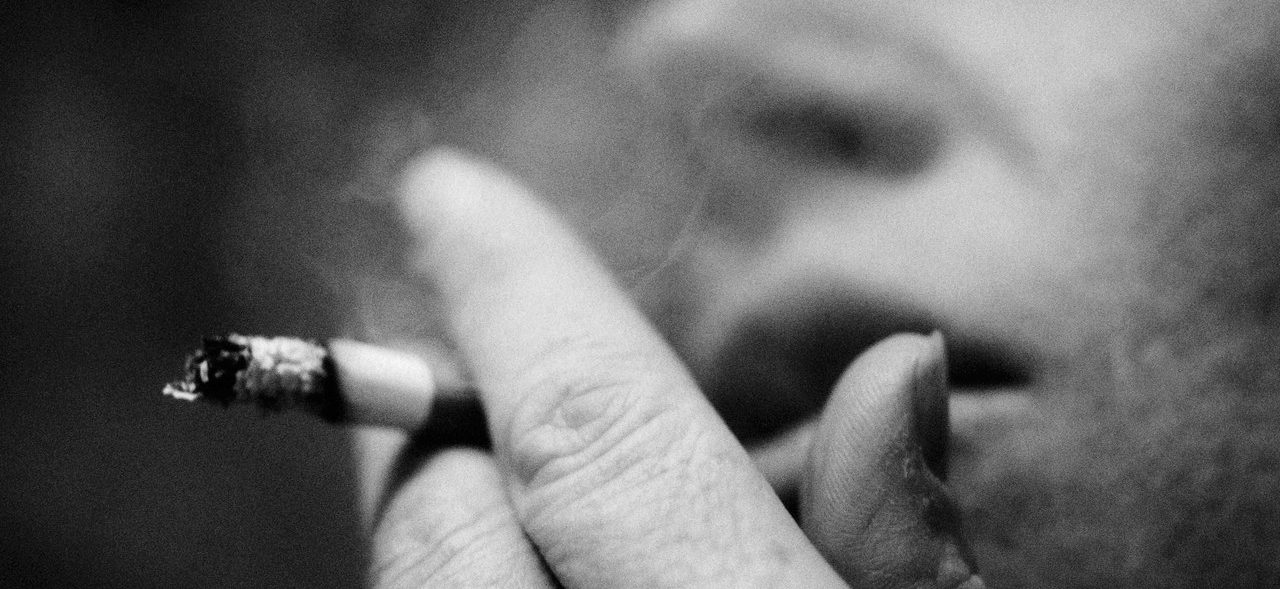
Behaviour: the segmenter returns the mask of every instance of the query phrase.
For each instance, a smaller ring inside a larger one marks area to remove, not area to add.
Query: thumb
[[[819,422],[801,491],[801,518],[803,528],[828,561],[854,586],[883,588],[932,587],[951,589],[977,589],[985,586],[976,574],[960,537],[958,514],[940,479],[947,434],[945,359],[941,335],[899,335],[886,339],[861,355],[837,384]]]

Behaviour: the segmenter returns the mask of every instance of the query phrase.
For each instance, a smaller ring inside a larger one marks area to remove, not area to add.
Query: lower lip
[[[994,389],[964,389],[952,392],[949,403],[951,432],[953,437],[964,439],[971,438],[1000,424],[1018,420],[1033,411],[1033,404],[1028,395],[1016,389],[1008,388]]]

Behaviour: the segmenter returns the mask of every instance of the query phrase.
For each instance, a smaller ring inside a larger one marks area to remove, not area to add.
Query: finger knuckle
[[[594,477],[611,477],[659,452],[653,446],[668,446],[690,429],[689,413],[667,389],[687,385],[670,378],[669,371],[660,369],[658,363],[633,353],[611,353],[603,346],[584,346],[569,354],[556,354],[555,359],[541,362],[527,372],[524,385],[528,401],[512,421],[510,433],[510,455],[519,481],[531,489],[546,488],[559,481],[591,472]]]
[[[506,522],[499,514],[505,511],[496,507],[491,510],[484,510],[454,521],[442,521],[432,518],[394,518],[397,523],[379,530],[375,543],[374,558],[370,567],[370,580],[373,586],[381,588],[435,586],[438,581],[451,577],[455,571],[470,571],[485,552],[493,550],[495,545],[500,544]]]

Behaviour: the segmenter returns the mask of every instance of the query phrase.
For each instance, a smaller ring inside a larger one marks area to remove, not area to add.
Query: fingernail
[[[985,589],[985,583],[970,565],[971,559],[964,547],[961,535],[958,509],[940,484],[945,480],[950,433],[945,340],[940,331],[935,331],[928,336],[928,343],[917,365],[913,383],[914,425],[922,461],[937,481],[908,481],[908,488],[912,488],[923,497],[924,519],[927,525],[939,526],[934,531],[942,542],[936,572],[935,583],[937,587],[947,589]]]
[[[914,427],[925,463],[939,480],[945,480],[950,433],[949,424],[949,409],[947,385],[947,365],[944,339],[940,331],[935,331],[928,336],[928,344],[917,364],[912,387],[913,395]]]

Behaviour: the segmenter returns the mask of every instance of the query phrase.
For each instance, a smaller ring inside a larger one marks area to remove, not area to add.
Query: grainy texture
[[[325,405],[331,389],[327,349],[319,343],[291,337],[267,337],[231,334],[224,336],[208,336],[203,339],[202,347],[191,354],[186,362],[184,379],[167,385],[164,394],[184,400],[202,400],[227,406],[235,403],[255,405],[265,410],[278,411],[297,407],[317,410]]]

